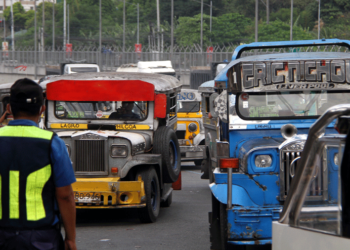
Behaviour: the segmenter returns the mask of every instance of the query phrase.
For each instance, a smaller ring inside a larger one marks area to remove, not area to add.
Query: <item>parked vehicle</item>
[[[94,63],[82,63],[71,62],[67,63],[62,63],[58,66],[47,66],[46,69],[46,74],[47,76],[56,75],[64,75],[76,73],[98,72],[100,72],[100,69],[98,65]]]
[[[273,222],[273,240],[272,249],[313,249],[317,250],[330,249],[348,249],[350,244],[350,233],[349,229],[350,221],[350,216],[349,195],[350,189],[348,177],[350,172],[350,138],[349,133],[350,129],[350,104],[348,99],[348,104],[344,104],[331,107],[317,120],[310,129],[302,154],[295,172],[295,176],[286,199],[281,216],[279,221]],[[326,136],[323,132],[335,118],[338,121],[336,127],[340,134],[334,134],[330,136]],[[316,202],[311,200],[312,196],[308,190],[315,190],[315,186],[319,188],[317,191],[321,195],[325,198]],[[347,93],[350,91],[348,86],[339,86],[338,91],[345,88]],[[323,183],[319,183],[320,176],[324,176]],[[349,85],[348,78],[345,84]]]
[[[201,103],[201,96],[197,90],[186,89],[182,89],[178,94],[178,114],[177,129],[176,133],[178,138],[181,152],[181,161],[194,161],[196,166],[201,166],[204,154],[205,142],[204,129],[202,120]]]
[[[121,65],[117,70],[117,72],[130,72],[149,73],[153,73],[169,75],[176,77],[176,73],[172,65],[171,61],[167,60],[169,61],[139,61],[138,63],[134,64],[133,63]]]
[[[212,194],[212,211],[209,216],[212,249],[226,249],[231,245],[271,244],[272,240],[272,222],[277,220],[290,189],[290,184],[298,166],[298,160],[303,150],[309,128],[321,114],[331,106],[349,101],[349,91],[346,83],[350,72],[347,53],[339,52],[300,52],[260,55],[241,58],[232,61],[215,79],[215,92],[209,98],[209,112],[216,120],[216,126],[206,126],[213,131],[206,132],[206,160],[208,164],[207,168],[212,176],[210,187]],[[319,185],[310,190],[309,197],[316,203],[329,198],[329,192],[323,192],[327,182],[333,177],[320,171],[316,181]],[[297,41],[295,42],[278,42],[279,46],[289,47],[315,45],[324,45],[325,41]],[[277,43],[253,43],[245,47],[253,48],[272,47]],[[325,128],[325,135],[336,133],[333,122]],[[244,46],[240,46],[233,55],[241,55]],[[350,41],[343,41],[337,45],[350,47]],[[224,71],[228,77],[227,81],[220,80]]]
[[[78,181],[72,185],[77,209],[97,209],[137,208],[141,222],[155,222],[159,213],[160,205],[170,206],[172,199],[172,183],[177,180],[181,170],[181,159],[180,150],[176,134],[177,112],[177,95],[180,91],[181,85],[177,79],[171,76],[134,73],[79,73],[62,76],[55,76],[40,83],[46,93],[47,101],[47,110],[45,116],[45,128],[55,131],[66,144],[74,169]]]

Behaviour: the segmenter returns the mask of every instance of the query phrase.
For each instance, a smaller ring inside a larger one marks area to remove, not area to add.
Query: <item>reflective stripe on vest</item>
[[[2,201],[4,196],[1,184],[5,177],[0,175],[0,220],[7,218],[14,221],[23,220],[34,222],[47,218],[51,218],[46,213],[44,202],[44,195],[43,191],[45,186],[48,182],[52,174],[52,168],[50,164],[38,165],[35,171],[27,173],[23,169],[26,163],[22,161],[21,166],[18,170],[13,169],[7,170],[9,181],[8,183],[9,191],[8,195],[9,199],[5,204],[9,206],[8,216],[3,214],[4,211]],[[43,130],[34,126],[13,126],[9,125],[0,129],[0,137],[15,138],[21,137],[31,139],[42,139],[49,142],[52,139],[54,132]],[[26,218],[20,218],[20,215],[24,205],[25,206],[26,212]],[[25,196],[25,204],[21,203],[24,197],[20,198],[20,193]]]
[[[42,139],[51,140],[53,133],[50,131],[43,130],[37,127],[33,126],[7,126],[0,129],[0,137],[5,137],[3,136],[10,137],[20,137],[35,138]]]
[[[47,165],[47,166],[32,173],[27,177],[26,194],[27,221],[36,221],[46,217],[46,215],[42,198],[42,193],[44,186],[49,179],[51,175],[51,165]]]

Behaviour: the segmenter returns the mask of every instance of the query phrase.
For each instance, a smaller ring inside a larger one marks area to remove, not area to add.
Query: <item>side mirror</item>
[[[166,112],[167,102],[167,98],[166,94],[157,94],[155,95],[154,106],[154,118],[166,118]]]
[[[209,99],[209,110],[212,117],[216,118],[218,117],[218,113],[216,112],[215,111],[215,102],[214,104],[215,99],[220,95],[218,93],[215,93],[211,94],[211,95]]]

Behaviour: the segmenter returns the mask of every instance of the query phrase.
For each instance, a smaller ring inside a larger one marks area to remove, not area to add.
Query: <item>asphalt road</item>
[[[138,219],[136,210],[127,209],[119,210],[81,210],[77,212],[77,245],[78,249],[116,249],[164,250],[164,249],[179,250],[190,249],[188,250],[210,249],[209,234],[208,212],[211,210],[211,197],[208,184],[208,180],[200,180],[200,168],[196,168],[193,163],[184,163],[182,166],[182,190],[173,192],[173,202],[169,208],[161,208],[157,222],[150,224],[141,224]]]

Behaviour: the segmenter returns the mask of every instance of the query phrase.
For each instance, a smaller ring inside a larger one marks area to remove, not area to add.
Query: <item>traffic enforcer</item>
[[[239,46],[234,53],[233,60],[215,79],[215,92],[203,99],[203,116],[206,140],[206,166],[212,194],[212,210],[209,214],[212,249],[225,249],[230,245],[247,245],[270,244],[272,240],[272,222],[277,221],[291,187],[292,180],[298,168],[310,127],[330,106],[349,102],[350,86],[350,55],[343,52],[350,47],[350,41],[328,40],[258,43]],[[328,145],[323,156],[319,161],[319,169],[315,172],[312,184],[307,192],[307,201],[313,204],[321,203],[336,204],[338,199],[337,186],[338,145]],[[276,47],[289,53],[267,54],[257,55],[240,58],[244,51],[252,49],[268,49]],[[322,133],[328,135],[337,133],[334,127],[334,122],[328,122]],[[330,48],[335,52],[323,52]]]

